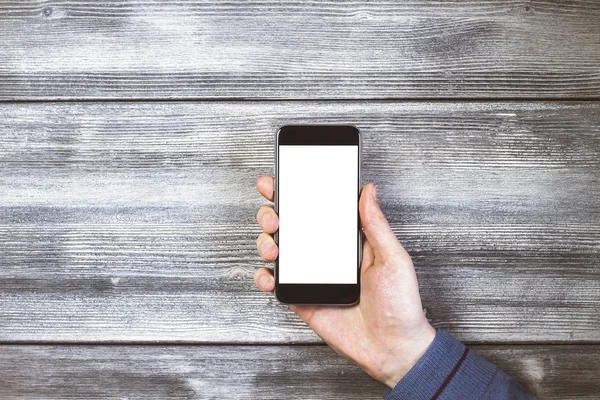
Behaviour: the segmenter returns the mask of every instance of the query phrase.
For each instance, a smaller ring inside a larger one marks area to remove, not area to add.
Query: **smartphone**
[[[362,238],[358,208],[360,191],[361,140],[359,131],[355,126],[299,125],[281,127],[276,135],[275,164],[275,209],[279,218],[279,228],[275,235],[275,241],[279,247],[279,253],[275,263],[275,294],[278,300],[287,304],[312,304],[349,305],[358,303],[360,294],[360,270]]]

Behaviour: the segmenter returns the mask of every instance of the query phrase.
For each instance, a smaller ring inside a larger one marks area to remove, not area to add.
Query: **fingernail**
[[[271,248],[271,243],[269,242],[264,242],[260,247],[261,252],[263,256],[267,254]]]
[[[373,199],[376,201],[377,201],[377,198],[376,187],[377,186],[373,185],[372,194]]]
[[[261,223],[262,227],[267,227],[271,219],[271,215],[269,214],[265,214],[262,218]]]
[[[266,288],[267,284],[268,286],[269,280],[270,280],[268,276],[264,275],[259,280],[259,286],[262,288]]]

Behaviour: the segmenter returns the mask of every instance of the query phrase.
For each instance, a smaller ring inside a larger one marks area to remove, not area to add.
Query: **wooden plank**
[[[58,399],[151,398],[200,398],[279,399],[283,398],[380,399],[387,388],[370,378],[366,373],[325,346],[48,346],[0,346],[0,366],[3,372],[0,378],[0,399]],[[572,346],[525,346],[473,347],[478,352],[515,377],[521,384],[544,399],[596,399],[600,390],[597,375],[600,365],[600,349],[598,345]]]
[[[600,98],[600,2],[581,0],[565,2],[477,1],[426,2],[414,0],[399,2],[393,0],[321,2],[273,1],[248,2],[192,1],[82,1],[63,0],[50,2],[12,1],[0,4],[0,99],[153,99],[176,98],[200,99],[229,98],[278,99],[451,98]]]
[[[600,383],[598,379],[598,371],[600,371],[600,347],[596,345],[578,345],[558,346],[472,346],[473,349],[519,381],[525,387],[541,399],[597,399],[600,394]]]
[[[434,325],[445,327],[466,342],[597,342],[600,338],[600,202],[600,102],[565,103],[275,102],[211,102],[91,103],[32,103],[0,104],[0,340],[8,342],[133,342],[240,343],[319,342],[318,338],[272,296],[256,292],[250,276],[262,263],[255,251],[254,239],[259,232],[254,217],[261,200],[254,187],[255,177],[271,172],[275,128],[286,123],[357,123],[364,135],[364,180],[377,182],[384,211],[389,216],[393,228],[415,259],[425,308]]]

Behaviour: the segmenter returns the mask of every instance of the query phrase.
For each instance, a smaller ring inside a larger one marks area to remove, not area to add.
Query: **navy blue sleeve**
[[[439,329],[433,342],[418,362],[400,381],[393,389],[388,390],[384,396],[384,400],[399,400],[403,399],[418,400],[479,399],[502,400],[524,400],[537,399],[534,395],[526,391],[513,379],[486,360],[469,349],[444,330]]]

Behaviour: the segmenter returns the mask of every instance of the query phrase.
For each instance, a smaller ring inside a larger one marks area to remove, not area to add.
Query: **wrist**
[[[410,339],[400,341],[397,346],[392,348],[387,359],[382,368],[380,381],[390,388],[394,388],[397,384],[420,359],[429,347],[435,338],[437,332],[428,322],[421,328],[410,334]]]

